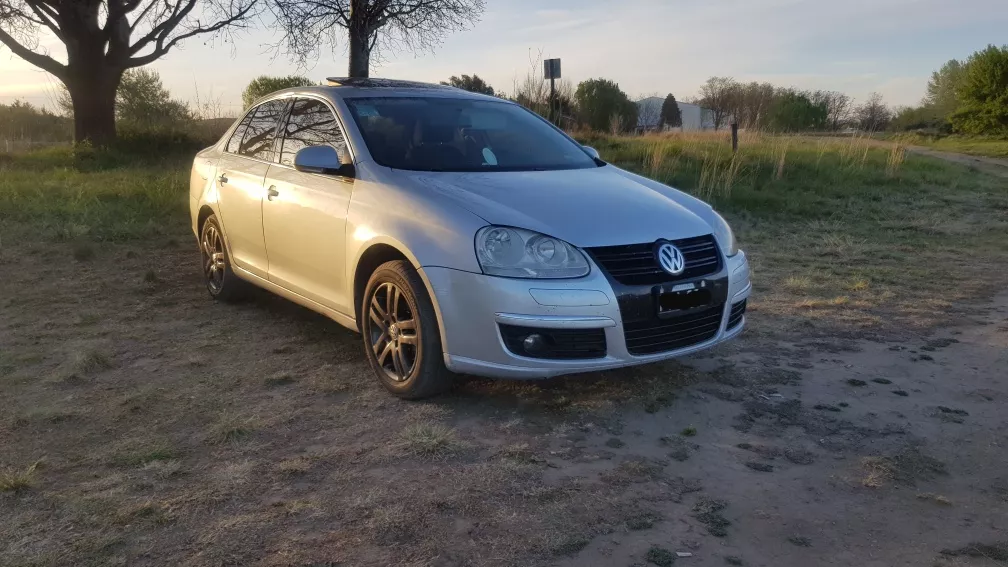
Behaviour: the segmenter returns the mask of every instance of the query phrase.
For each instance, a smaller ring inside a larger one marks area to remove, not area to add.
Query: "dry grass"
[[[900,168],[905,161],[906,153],[905,147],[900,144],[894,144],[889,154],[886,165],[886,174],[890,177],[895,177],[898,173]]]
[[[244,440],[262,426],[262,422],[256,417],[240,415],[232,412],[223,412],[218,418],[211,428],[208,437],[209,442],[215,444],[223,444],[236,443]]]
[[[413,455],[428,458],[441,458],[449,456],[463,449],[465,445],[459,440],[456,432],[453,428],[437,423],[417,423],[406,427],[399,436],[401,446],[404,451]]]
[[[952,506],[951,500],[944,496],[936,493],[929,492],[927,493],[919,493],[915,496],[920,500],[929,501],[945,506]]]
[[[74,354],[72,365],[75,370],[84,374],[91,374],[105,370],[113,367],[113,361],[111,356],[103,350],[92,348],[80,351]]]
[[[37,470],[40,467],[41,461],[37,461],[23,470],[8,468],[0,470],[0,492],[19,492],[27,490],[33,487]]]
[[[940,461],[924,454],[917,447],[908,447],[890,456],[876,456],[863,458],[861,462],[862,475],[861,484],[866,487],[873,488],[880,488],[892,483],[912,486],[919,480],[927,480],[939,475],[947,474],[946,465]]]

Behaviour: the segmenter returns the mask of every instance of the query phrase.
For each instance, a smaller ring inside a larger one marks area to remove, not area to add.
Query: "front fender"
[[[355,183],[353,196],[347,216],[347,258],[352,259],[348,273],[355,273],[357,263],[367,248],[376,243],[387,244],[401,251],[417,268],[436,266],[478,273],[482,271],[475,256],[474,241],[476,232],[488,223],[478,216],[436,194],[426,191],[414,191],[403,187],[387,168],[365,163],[358,166],[365,171]]]

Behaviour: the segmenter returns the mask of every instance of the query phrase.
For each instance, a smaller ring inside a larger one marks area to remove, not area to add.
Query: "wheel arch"
[[[352,285],[353,285],[353,311],[357,325],[358,331],[362,330],[361,320],[362,314],[361,306],[366,286],[371,276],[379,266],[389,261],[402,260],[409,262],[417,272],[423,282],[434,309],[443,346],[445,339],[444,325],[438,300],[427,276],[416,258],[402,243],[379,240],[362,247],[362,251],[354,265]]]
[[[197,230],[197,236],[199,239],[199,234],[202,232],[203,226],[207,218],[216,213],[208,204],[204,204],[200,209],[198,214],[196,230]]]
[[[227,230],[219,212],[212,207],[209,203],[203,203],[200,208],[197,216],[196,229],[197,246],[201,247],[200,239],[204,224],[209,216],[213,215],[217,215],[218,226],[223,237],[224,244],[228,255],[233,260],[233,255],[230,246]]]

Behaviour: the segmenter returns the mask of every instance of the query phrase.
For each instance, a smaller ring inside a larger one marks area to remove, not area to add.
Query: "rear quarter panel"
[[[195,157],[191,168],[189,184],[190,210],[193,233],[199,233],[197,224],[199,212],[203,205],[209,201],[216,202],[215,187],[214,181],[216,177],[217,163],[220,156],[216,146],[201,151]]]

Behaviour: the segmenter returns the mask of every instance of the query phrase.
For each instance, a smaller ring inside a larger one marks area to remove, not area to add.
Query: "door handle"
[[[271,185],[268,189],[267,194],[267,199],[271,201],[274,199],[272,198],[279,196],[279,192],[277,191],[275,186]]]
[[[225,173],[221,173],[221,174],[218,179],[218,181],[220,185],[224,185],[228,183],[228,178]]]

